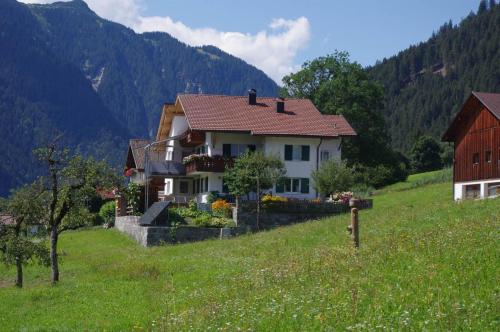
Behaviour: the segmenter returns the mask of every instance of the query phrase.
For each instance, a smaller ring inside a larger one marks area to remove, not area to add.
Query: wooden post
[[[354,199],[351,199],[349,203],[349,204],[351,208],[351,224],[348,228],[349,231],[355,248],[359,248],[359,220],[357,204],[358,204],[358,200]]]

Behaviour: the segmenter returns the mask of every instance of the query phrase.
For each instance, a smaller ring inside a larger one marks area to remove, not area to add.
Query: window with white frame
[[[327,150],[323,150],[321,151],[321,155],[320,157],[322,162],[328,161],[330,158],[330,152]]]
[[[284,157],[285,161],[309,161],[310,159],[310,146],[308,145],[285,145],[285,150]]]
[[[227,157],[231,157],[235,158],[245,153],[249,152],[253,152],[257,150],[257,145],[255,144],[223,144],[223,156]]]
[[[307,194],[310,192],[309,185],[309,178],[284,178],[276,184],[276,193],[298,193]]]

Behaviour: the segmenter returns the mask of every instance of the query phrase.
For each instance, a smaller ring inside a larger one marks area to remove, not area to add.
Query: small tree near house
[[[26,228],[34,224],[39,224],[41,219],[43,218],[42,211],[43,202],[42,197],[43,192],[36,183],[29,186],[25,186],[12,192],[11,196],[5,201],[1,209],[5,213],[12,218],[10,223],[4,225],[0,225],[0,260],[8,266],[15,265],[17,274],[16,279],[16,286],[20,288],[23,286],[23,266],[27,264],[31,261],[35,261],[43,265],[49,266],[49,252],[44,242],[36,242],[26,236]]]
[[[237,158],[232,168],[228,168],[224,175],[224,179],[229,189],[229,192],[236,197],[237,205],[241,196],[254,192],[257,194],[257,215],[256,226],[258,230],[260,226],[261,198],[262,190],[269,189],[280,179],[285,176],[286,170],[282,161],[274,156],[267,156],[260,152],[247,153]]]
[[[59,282],[59,270],[57,249],[59,236],[63,231],[76,228],[85,222],[85,218],[88,198],[92,196],[97,189],[110,189],[116,187],[119,183],[118,178],[106,162],[96,161],[92,158],[86,159],[80,156],[69,158],[67,150],[58,149],[54,143],[45,148],[39,149],[35,152],[39,159],[45,166],[48,172],[48,178],[42,178],[47,204],[42,207],[45,215],[44,220],[50,236],[50,261],[52,272],[51,280],[53,284]]]
[[[321,166],[317,171],[313,171],[312,176],[315,188],[318,192],[324,196],[326,196],[336,192],[347,191],[354,185],[355,181],[354,174],[354,170],[346,165],[345,163],[334,160],[329,160],[321,165]]]

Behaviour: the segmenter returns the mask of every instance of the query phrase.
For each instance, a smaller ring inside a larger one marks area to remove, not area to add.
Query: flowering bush
[[[264,203],[281,202],[288,202],[288,198],[280,196],[274,196],[269,194],[265,194],[261,199],[262,202]]]
[[[336,193],[331,196],[333,201],[336,202],[340,202],[344,204],[349,204],[350,199],[353,197],[353,193],[351,192],[339,192],[341,193]]]
[[[231,206],[226,200],[220,199],[215,200],[211,205],[212,211],[214,215],[223,216],[229,216],[231,211]]]

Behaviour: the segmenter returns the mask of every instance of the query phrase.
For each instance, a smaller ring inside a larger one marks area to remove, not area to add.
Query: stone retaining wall
[[[198,241],[217,238],[221,239],[231,237],[245,232],[245,228],[209,228],[185,226],[172,227],[160,226],[141,226],[137,223],[140,217],[132,216],[115,217],[115,227],[120,231],[129,235],[140,244],[146,247],[158,245],[165,243],[178,243]]]

